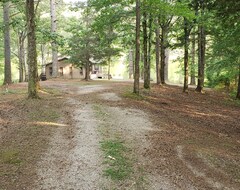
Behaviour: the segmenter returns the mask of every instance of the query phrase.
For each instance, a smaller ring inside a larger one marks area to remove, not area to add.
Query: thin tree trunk
[[[18,51],[19,56],[18,54],[19,60],[19,82],[23,82],[24,80],[24,75],[25,59],[25,49],[24,44],[25,40],[25,36],[23,32],[20,32],[19,35],[19,53]]]
[[[55,78],[58,76],[58,47],[55,39],[54,39],[51,44],[52,46],[52,66],[53,70],[52,77]],[[51,30],[52,34],[56,35],[57,26],[56,9],[56,4],[55,0],[50,0],[51,18]]]
[[[236,98],[240,100],[240,65],[239,63],[239,68],[238,81],[238,86]]]
[[[144,70],[143,76],[144,80],[144,88],[146,89],[150,88],[150,86],[148,76],[148,72],[149,68],[148,63],[148,42],[147,25],[147,14],[145,10],[143,13],[143,20],[142,24],[143,30],[143,54]]]
[[[165,84],[165,77],[164,79],[165,75],[165,57],[166,41],[166,30],[165,26],[160,27],[162,28],[161,39],[161,51],[160,49],[161,53],[161,75],[160,73],[161,77],[161,80],[162,84]]]
[[[134,71],[133,55],[133,50],[130,50],[129,53],[129,79],[132,79]]]
[[[29,79],[28,74],[28,64],[26,59],[26,55],[25,58],[23,59],[25,59],[23,67],[24,72],[25,76],[24,79],[25,77],[24,82],[28,82],[28,77]]]
[[[90,63],[89,59],[86,63],[86,68],[85,72],[86,70],[85,75],[85,79],[87,82],[90,78]]]
[[[203,25],[201,24],[199,25],[198,34],[198,81],[196,91],[201,93],[203,92],[204,82],[204,78],[205,60],[205,50],[206,38],[205,29]],[[204,15],[204,0],[201,0],[200,3],[201,15]]]
[[[167,48],[165,48],[165,65],[164,70],[165,68],[164,74],[164,76],[165,84],[168,80],[168,74],[169,60],[169,49]]]
[[[202,25],[201,27],[200,25],[199,30],[199,40],[198,44],[199,42],[198,59],[198,81],[196,91],[199,92],[203,92],[204,82],[204,76],[205,60],[205,31]]]
[[[187,20],[188,19],[184,18],[184,83],[183,92],[188,92],[188,79],[189,75],[188,70],[188,65],[189,65],[188,61],[189,51],[188,53],[189,43],[189,36],[190,30],[188,25],[189,25]]]
[[[196,42],[195,35],[195,31],[193,31],[192,36],[192,40],[191,55],[192,60],[191,63],[191,79],[190,83],[191,85],[195,85],[196,84],[195,75],[195,57],[196,47],[195,43],[196,45],[195,40]]]
[[[161,69],[160,64],[160,31],[159,22],[157,18],[156,20],[156,25],[157,27],[155,32],[156,34],[156,42],[155,46],[156,52],[156,83],[157,85],[161,85],[161,81],[160,70]]]
[[[34,5],[34,1],[30,0],[26,0],[26,4],[27,22],[27,27],[28,31],[27,35],[28,43],[28,59],[27,59],[29,70],[28,92],[28,98],[39,98],[38,93],[38,77],[37,58],[36,44],[35,27],[35,20]]]
[[[42,74],[46,74],[45,68],[46,66],[45,67],[46,62],[45,53],[45,45],[43,44],[41,44],[41,55],[42,63],[41,67],[42,65],[41,72]]]
[[[136,44],[135,60],[135,64],[134,71],[135,69],[134,80],[134,87],[133,91],[135,94],[139,94],[139,70],[140,54],[140,22],[141,18],[140,9],[140,0],[136,0],[136,39],[135,46]]]
[[[147,55],[148,53],[147,57],[148,55],[147,59],[148,57],[147,61],[148,65],[147,63],[148,68],[147,66],[147,73],[146,71],[148,82],[147,80],[148,84],[149,87],[147,88],[150,88],[150,79],[151,75],[150,77],[151,69],[151,56],[152,40],[152,32],[153,34],[152,25],[152,21],[153,23],[151,12],[149,16],[150,18],[149,17],[149,22],[148,29],[149,27],[148,40],[148,51]]]
[[[4,4],[3,2],[3,7],[4,15],[3,13],[4,21],[4,55],[5,59],[4,76],[4,84],[10,84],[12,83],[11,70],[11,56],[10,39],[10,23],[9,12],[10,2],[5,2]]]
[[[111,58],[109,56],[108,61],[108,80],[112,79],[111,78],[110,76],[111,62]]]

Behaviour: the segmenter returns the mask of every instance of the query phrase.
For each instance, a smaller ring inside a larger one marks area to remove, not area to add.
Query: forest
[[[188,190],[239,190],[240,184],[240,10],[240,1],[232,0],[0,0],[0,20],[2,33],[0,40],[0,190],[64,190],[68,189],[77,190]]]
[[[150,71],[153,67],[157,85],[165,84],[168,70],[166,61],[166,57],[172,57],[166,51],[179,49],[178,57],[180,72],[184,75],[183,84],[183,92],[187,93],[189,84],[196,85],[196,92],[203,92],[204,87],[223,89],[240,100],[240,82],[239,37],[240,31],[239,16],[240,2],[232,0],[228,1],[224,0],[176,0],[141,0],[137,1],[127,0],[114,1],[110,0],[66,1],[59,0],[21,1],[17,0],[9,1],[5,0],[1,2],[2,8],[2,14],[1,25],[2,33],[1,37],[0,68],[1,79],[3,84],[28,81],[29,85],[29,90],[36,94],[37,90],[38,77],[41,73],[44,66],[49,60],[53,60],[53,78],[58,76],[58,69],[56,63],[59,55],[68,55],[77,67],[84,66],[86,70],[86,79],[89,79],[90,67],[95,64],[110,65],[112,60],[123,53],[132,55],[134,82],[134,92],[139,94],[139,77],[144,79],[144,88],[150,88]]]

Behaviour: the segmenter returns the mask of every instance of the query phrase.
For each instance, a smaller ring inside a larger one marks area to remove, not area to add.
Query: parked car
[[[40,81],[46,81],[47,80],[46,75],[46,74],[41,73],[39,77]]]

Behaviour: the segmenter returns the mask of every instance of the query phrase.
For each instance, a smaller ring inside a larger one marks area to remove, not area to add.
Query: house
[[[92,69],[91,75],[91,79],[100,78],[107,78],[107,72],[108,74],[107,66],[103,66],[98,64],[94,65],[92,65],[91,71]]]
[[[58,59],[58,76],[59,78],[70,79],[81,79],[85,78],[85,68],[82,67],[78,68],[71,63],[67,57],[63,57]],[[47,64],[46,63],[45,69],[46,77],[47,79],[52,78],[53,69],[52,64],[52,62],[51,62]]]

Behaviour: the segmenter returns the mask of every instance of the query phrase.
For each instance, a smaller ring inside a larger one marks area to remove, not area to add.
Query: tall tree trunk
[[[24,80],[24,73],[25,57],[25,49],[24,45],[25,41],[25,36],[24,32],[20,32],[19,35],[19,48],[18,52],[19,62],[19,82],[23,82]]]
[[[132,79],[134,71],[134,67],[133,58],[134,57],[133,54],[133,50],[130,50],[129,53],[129,79]]]
[[[23,67],[24,72],[25,76],[24,78],[24,82],[28,82],[28,77],[29,79],[28,74],[28,62],[27,64],[26,55],[25,58],[23,59],[25,59]]]
[[[191,85],[195,85],[196,84],[195,75],[195,57],[196,47],[195,43],[196,44],[195,32],[193,29],[192,37],[192,41],[191,39],[192,44],[191,49],[191,59],[192,57],[191,64],[191,79],[190,83]]]
[[[203,26],[200,26],[199,28],[199,32],[198,36],[199,40],[198,44],[199,42],[198,59],[198,79],[196,91],[199,92],[203,92],[204,82],[204,77],[205,61],[205,41],[206,39],[205,34],[205,30]]]
[[[135,66],[134,70],[135,68],[134,81],[134,86],[133,91],[135,94],[139,94],[139,70],[140,54],[140,22],[141,18],[140,9],[140,0],[136,0],[136,39],[135,46],[136,44],[135,61]]]
[[[168,76],[169,62],[169,50],[167,47],[165,50],[165,65],[164,70],[165,68],[164,74],[164,76],[165,84],[168,80]]]
[[[90,62],[88,58],[88,61],[86,62],[86,66],[85,70],[86,68],[85,73],[85,79],[87,82],[90,78]]]
[[[198,33],[198,81],[196,91],[201,93],[203,92],[204,82],[204,78],[205,60],[205,52],[206,38],[205,29],[203,25],[201,24],[199,24]],[[205,7],[204,4],[204,0],[200,1],[200,7],[202,17],[204,15],[204,11]]]
[[[56,39],[53,39],[51,44],[52,46],[52,66],[53,70],[52,77],[55,78],[58,76],[58,47],[56,41]],[[57,26],[56,9],[56,4],[55,0],[50,0],[50,7],[51,11],[50,9],[51,15],[51,33],[55,35],[56,35]]]
[[[184,83],[183,92],[188,92],[188,79],[189,75],[188,70],[189,63],[188,62],[189,58],[188,60],[189,53],[188,51],[189,45],[189,37],[190,33],[189,24],[186,18],[184,18]]]
[[[159,21],[160,20],[156,19],[156,25],[157,27],[155,32],[156,36],[156,42],[155,46],[156,52],[156,83],[157,85],[161,85],[161,81],[160,70],[161,69],[160,64],[160,32]]]
[[[151,69],[151,56],[152,40],[152,34],[153,32],[152,27],[152,23],[153,21],[151,13],[150,12],[148,26],[149,30],[148,37],[148,50],[147,55],[148,53],[147,58],[148,58],[147,61],[148,65],[147,63],[148,68],[147,66],[147,73],[146,71],[148,81],[147,81],[148,83],[149,88],[148,86],[149,89],[150,87],[150,79],[151,75],[150,77]]]
[[[42,62],[41,68],[42,66],[41,71],[41,73],[44,74],[46,74],[45,68],[46,66],[45,67],[46,62],[45,53],[45,45],[43,44],[41,44],[41,57],[42,61],[41,64]]]
[[[166,35],[167,33],[166,28],[164,25],[160,28],[162,28],[161,39],[161,51],[160,49],[161,55],[161,80],[162,84],[165,84],[165,61],[166,55],[165,57],[166,43]]]
[[[3,7],[4,15],[3,13],[4,25],[4,55],[5,59],[4,76],[4,84],[10,84],[12,83],[11,70],[11,56],[10,39],[10,23],[9,12],[10,2],[5,2],[4,4],[3,2]]]
[[[144,88],[146,89],[150,88],[150,80],[148,78],[148,72],[149,68],[148,63],[148,42],[147,25],[147,14],[145,10],[143,13],[143,20],[142,24],[143,30],[143,54],[144,70],[144,76],[143,74],[144,82]]]
[[[239,63],[239,68],[238,81],[238,86],[236,98],[240,100],[240,65]]]
[[[111,58],[109,56],[108,61],[108,80],[112,79],[111,78],[110,74],[111,66]]]
[[[38,77],[37,58],[36,44],[35,27],[35,18],[34,5],[34,1],[30,0],[26,0],[26,5],[27,23],[27,27],[28,31],[27,35],[28,43],[28,59],[27,59],[29,70],[28,92],[28,98],[39,98],[38,93]]]

